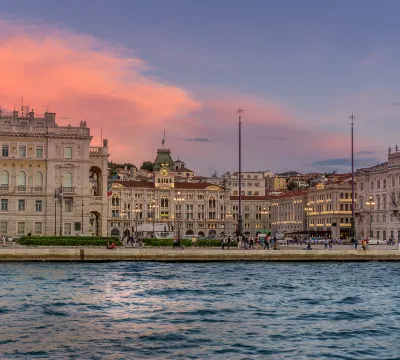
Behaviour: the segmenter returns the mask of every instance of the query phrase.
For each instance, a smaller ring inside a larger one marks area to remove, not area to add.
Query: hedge
[[[148,239],[143,239],[143,243],[148,246],[165,247],[172,247],[173,245],[173,239],[158,239],[150,238]],[[221,244],[221,240],[215,239],[197,239],[196,244],[195,246],[200,247],[220,247],[222,243]],[[191,245],[191,240],[189,239],[181,239],[180,244],[186,247],[190,247]]]
[[[53,237],[24,237],[20,238],[19,243],[26,246],[100,246],[102,247],[107,245],[107,242],[113,242],[117,246],[123,246],[122,242],[116,238],[94,237],[86,236],[78,237],[80,236],[64,237]]]

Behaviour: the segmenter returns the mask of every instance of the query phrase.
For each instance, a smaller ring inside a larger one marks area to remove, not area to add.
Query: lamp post
[[[229,210],[226,214],[226,218],[228,222],[229,226],[228,227],[229,237],[231,234],[231,225],[230,227],[231,223],[232,215]]]
[[[304,208],[304,209],[306,212],[306,222],[307,230],[308,238],[310,237],[309,234],[309,225],[308,220],[309,212],[313,211],[312,210],[312,208],[309,203],[307,203],[307,207]]]
[[[137,229],[138,225],[138,215],[140,211],[140,209],[137,204],[134,209],[133,211],[135,214],[135,237],[136,237],[138,233]]]
[[[59,227],[60,236],[62,236],[63,220],[63,199],[62,186],[61,184],[60,194],[59,192],[60,204],[60,229]]]
[[[174,198],[174,203],[175,201],[178,205],[177,204],[178,212],[176,217],[177,221],[177,235],[179,239],[180,237],[180,230],[181,212],[181,203],[185,202],[184,201],[184,198],[179,191],[176,196]]]
[[[370,215],[369,213],[370,223],[369,236],[372,237],[372,208],[375,204],[374,200],[373,202],[373,197],[374,196],[370,195],[368,201],[367,200],[366,205],[368,205],[370,209]]]
[[[352,208],[351,227],[351,231],[352,243],[354,244],[356,238],[355,219],[355,197],[354,176],[354,123],[355,117],[353,113],[352,114],[349,118],[351,121],[351,160],[352,182]]]
[[[153,200],[151,207],[152,209],[153,231],[153,237],[155,237],[155,222],[156,212],[156,207],[157,209],[158,205],[156,205],[156,200]]]
[[[264,229],[263,229],[265,232],[266,228],[266,215],[270,214],[269,213],[265,207],[261,210],[262,217],[263,215],[264,221],[263,225]]]
[[[54,200],[55,207],[54,210],[54,222],[55,220],[54,229],[54,236],[57,236],[57,193],[55,189]]]
[[[243,110],[239,107],[237,111],[239,119],[239,190],[239,198],[238,219],[238,237],[241,238],[243,234],[243,227],[242,208],[242,195],[241,190],[242,186],[241,165],[241,126],[242,120],[241,122]]]

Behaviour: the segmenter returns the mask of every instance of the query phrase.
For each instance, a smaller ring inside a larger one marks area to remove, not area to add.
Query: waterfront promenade
[[[115,250],[109,250],[101,248],[79,247],[20,247],[10,248],[0,248],[0,261],[88,261],[92,262],[101,261],[167,261],[190,262],[217,261],[328,261],[400,261],[400,251],[393,247],[385,249],[354,250],[349,247],[331,250],[309,250],[286,248],[279,250],[240,250],[236,249],[224,250],[216,248],[203,248],[176,250],[169,248],[119,248]]]

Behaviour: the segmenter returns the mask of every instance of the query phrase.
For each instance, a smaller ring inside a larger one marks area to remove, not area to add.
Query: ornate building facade
[[[109,198],[108,233],[115,235],[128,235],[135,231],[144,232],[140,229],[148,229],[143,236],[151,236],[153,231],[157,232],[161,225],[181,235],[214,236],[220,235],[223,231],[228,231],[230,199],[229,192],[218,185],[200,182],[175,182],[176,170],[169,149],[159,149],[154,164],[153,181],[114,181],[112,188],[112,194]]]
[[[106,234],[106,223],[107,205],[107,175],[108,151],[107,140],[104,141],[103,147],[90,147],[91,135],[85,121],[78,127],[56,125],[56,113],[46,112],[43,117],[36,117],[33,111],[24,106],[21,112],[6,113],[0,110],[0,137],[1,149],[0,188],[0,233],[14,236],[33,235],[73,235],[77,233],[87,233]]]
[[[350,234],[352,210],[352,194],[351,183],[345,181],[343,182],[330,184],[326,185],[322,184],[309,188],[307,200],[307,216],[308,220],[307,229],[316,236],[328,236],[332,238],[347,238]]]
[[[388,161],[382,164],[371,167],[358,170],[355,175],[357,186],[358,201],[355,212],[356,220],[356,230],[359,237],[369,236],[376,239],[383,240],[395,239],[397,242],[400,238],[400,216],[399,212],[400,190],[400,154],[397,145],[393,153],[389,148]]]

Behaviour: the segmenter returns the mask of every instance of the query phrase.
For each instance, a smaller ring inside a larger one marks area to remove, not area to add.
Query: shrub
[[[69,236],[71,237],[64,236],[60,237],[51,236],[47,237],[24,237],[20,238],[19,243],[26,246],[106,246],[108,242],[113,242],[117,246],[123,246],[122,242],[117,238],[96,237],[84,236],[81,237],[77,236]]]

